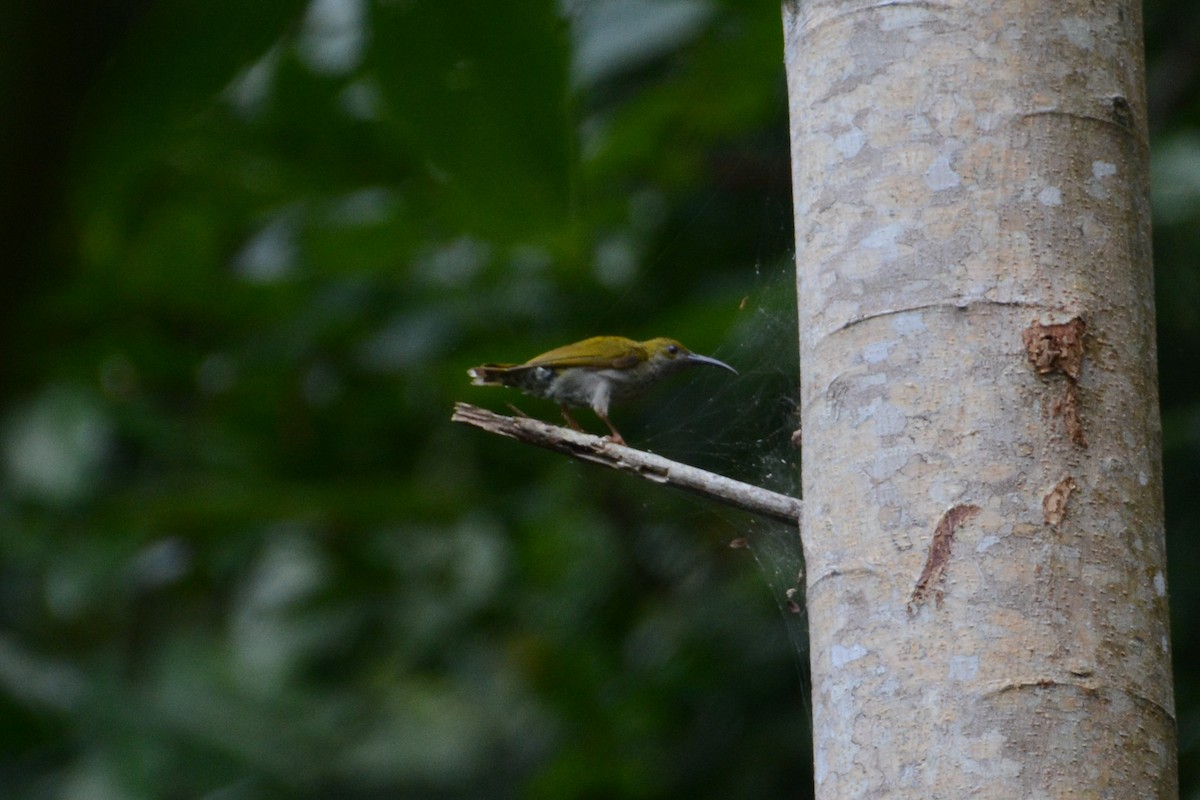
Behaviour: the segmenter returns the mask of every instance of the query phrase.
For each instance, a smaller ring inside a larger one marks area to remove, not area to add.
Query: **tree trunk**
[[[912,0],[801,0],[784,8],[790,102],[802,372],[804,529],[812,665],[817,798],[1164,798],[1176,796],[1175,728],[1168,633],[1148,196],[1148,164],[1140,8],[1136,0],[971,3]]]

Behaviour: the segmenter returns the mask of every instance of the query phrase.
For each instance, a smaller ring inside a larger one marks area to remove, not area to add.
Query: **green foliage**
[[[1172,620],[1172,642],[1179,727],[1181,797],[1194,797],[1200,790],[1200,684],[1195,666],[1200,658],[1200,636],[1194,621],[1200,610],[1200,592],[1193,577],[1200,568],[1200,537],[1200,506],[1195,488],[1200,484],[1200,392],[1194,366],[1200,358],[1200,329],[1196,310],[1200,305],[1200,274],[1195,253],[1200,252],[1200,86],[1195,68],[1182,68],[1181,54],[1193,52],[1182,31],[1200,23],[1200,6],[1187,1],[1155,0],[1145,5],[1146,35],[1151,117],[1152,185],[1160,395],[1163,418],[1164,482]]]
[[[541,797],[794,796],[809,783],[797,663],[776,605],[745,555],[723,547],[748,521],[449,424],[451,402],[517,400],[468,386],[464,369],[482,361],[522,357],[587,334],[677,335],[702,352],[749,345],[762,328],[739,326],[738,302],[750,293],[788,340],[787,313],[769,279],[787,268],[786,179],[725,192],[716,184],[764,161],[787,173],[776,13],[690,2],[641,7],[638,42],[625,42],[624,17],[584,3],[563,16],[551,1],[478,6],[462,2],[178,3],[131,11],[113,0],[103,29],[55,163],[60,180],[45,221],[28,232],[30,278],[6,350],[0,652],[0,792],[6,797]],[[735,438],[688,414],[703,398],[676,385],[666,420],[649,404],[616,412],[633,437],[661,433],[659,449],[753,473]],[[764,387],[785,400],[796,378],[785,361],[737,391]],[[786,441],[787,405],[780,403],[753,434],[775,449]],[[55,25],[30,25],[50,47],[67,47]]]

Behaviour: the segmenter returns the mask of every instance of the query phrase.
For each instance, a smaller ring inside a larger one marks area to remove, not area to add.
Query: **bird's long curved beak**
[[[725,369],[737,375],[737,371],[731,366],[717,359],[692,353],[688,355],[688,363],[698,365],[706,365],[718,367]]]

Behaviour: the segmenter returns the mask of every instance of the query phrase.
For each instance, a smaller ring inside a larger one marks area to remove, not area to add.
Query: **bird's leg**
[[[528,419],[530,417],[517,407],[511,403],[506,403],[507,407],[515,414],[520,417]]]
[[[626,445],[626,443],[622,436],[605,413],[598,410],[596,412],[598,417],[607,425],[611,432],[610,440],[614,443],[622,445]]]
[[[577,432],[584,433],[584,430],[570,414],[566,405],[561,403],[560,409],[563,416],[570,428]]]

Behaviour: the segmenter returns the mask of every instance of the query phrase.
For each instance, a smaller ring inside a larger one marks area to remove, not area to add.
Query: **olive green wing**
[[[626,369],[645,359],[643,348],[638,342],[623,337],[601,336],[557,348],[537,356],[519,366],[526,367],[545,367],[553,369],[572,367],[579,367],[597,369]]]

